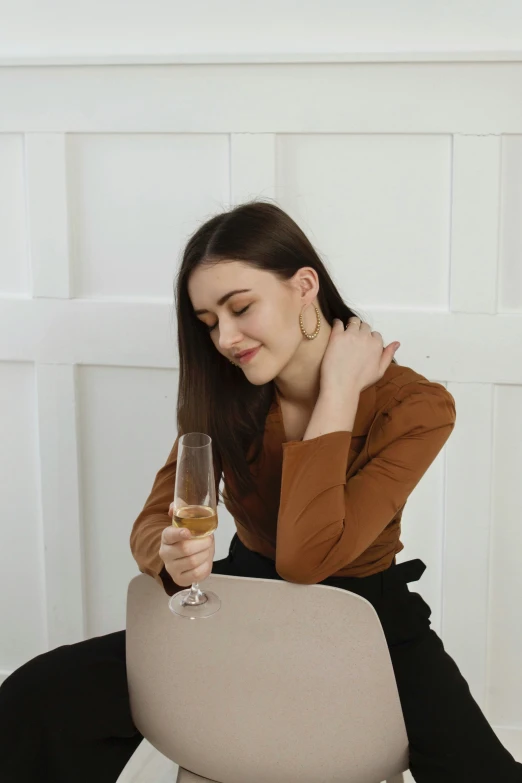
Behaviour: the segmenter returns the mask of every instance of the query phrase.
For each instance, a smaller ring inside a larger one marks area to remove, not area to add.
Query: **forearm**
[[[342,395],[322,392],[320,394],[302,440],[308,440],[326,434],[339,431],[352,432],[359,402],[360,391],[354,386],[344,390]]]
[[[132,528],[130,539],[131,552],[141,572],[147,573],[157,579],[163,567],[164,563],[159,554],[163,529],[173,524],[168,514],[147,514],[142,511]]]

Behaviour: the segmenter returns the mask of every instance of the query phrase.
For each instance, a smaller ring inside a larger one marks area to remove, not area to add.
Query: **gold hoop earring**
[[[317,321],[316,327],[315,331],[311,334],[307,333],[304,327],[302,313],[299,315],[300,328],[303,334],[307,339],[312,340],[316,338],[320,330],[321,322],[320,313],[317,307],[313,305],[316,313]]]

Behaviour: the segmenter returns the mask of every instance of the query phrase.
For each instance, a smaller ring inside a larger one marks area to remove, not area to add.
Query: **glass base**
[[[171,612],[178,616],[190,619],[195,619],[208,617],[216,613],[221,608],[221,602],[218,596],[212,591],[201,591],[203,595],[206,599],[204,603],[196,604],[189,604],[184,602],[191,593],[190,587],[173,595],[169,600],[168,605]]]

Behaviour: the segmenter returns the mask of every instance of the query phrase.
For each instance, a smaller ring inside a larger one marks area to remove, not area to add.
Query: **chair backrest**
[[[133,578],[128,588],[126,644],[127,670],[132,717],[138,729],[156,748],[183,768],[221,783],[293,783],[347,783],[378,783],[408,768],[408,741],[389,651],[378,615],[370,602],[354,593],[324,585],[299,585],[283,581],[212,574],[203,584],[221,597],[222,608],[211,617],[193,621],[173,615],[168,608],[168,597],[156,580],[144,574]]]

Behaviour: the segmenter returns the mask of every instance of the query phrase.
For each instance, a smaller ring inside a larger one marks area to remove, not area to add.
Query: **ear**
[[[291,279],[291,283],[298,293],[301,300],[301,305],[308,305],[316,299],[319,291],[319,281],[317,273],[312,267],[301,267],[294,275]]]

